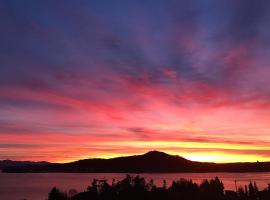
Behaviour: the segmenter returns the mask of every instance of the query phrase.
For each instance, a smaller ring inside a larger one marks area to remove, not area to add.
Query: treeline
[[[205,180],[200,184],[195,183],[191,180],[181,179],[177,181],[173,181],[171,185],[167,186],[165,180],[162,187],[157,187],[151,179],[148,183],[143,177],[138,176],[134,176],[127,175],[123,180],[119,181],[113,180],[110,185],[106,180],[93,180],[92,184],[83,192],[78,193],[74,190],[70,190],[68,194],[60,191],[56,188],[53,188],[48,195],[48,200],[270,200],[270,183],[266,189],[260,191],[257,187],[256,182],[250,182],[248,186],[238,188],[237,191],[224,190],[224,186],[221,180],[217,176],[215,179]]]

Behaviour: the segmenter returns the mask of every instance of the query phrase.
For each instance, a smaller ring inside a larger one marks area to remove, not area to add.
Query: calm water
[[[64,191],[68,191],[70,189],[75,189],[79,192],[84,190],[91,182],[94,178],[99,179],[107,179],[109,182],[113,179],[119,180],[125,177],[125,174],[117,173],[110,173],[104,174],[100,173],[86,174],[58,173],[47,173],[33,174],[29,173],[23,174],[12,174],[0,173],[0,199],[7,200],[20,200],[24,199],[33,200],[45,200],[50,189],[55,186],[59,188]],[[174,180],[182,178],[191,179],[196,182],[200,183],[204,179],[208,178],[213,178],[217,176],[222,180],[225,186],[225,189],[230,189],[235,190],[235,180],[237,180],[237,186],[246,184],[250,181],[256,181],[259,188],[266,188],[268,183],[270,183],[270,173],[180,173],[166,174],[140,174],[148,180],[153,179],[157,185],[162,185],[164,179],[166,180],[168,185]]]

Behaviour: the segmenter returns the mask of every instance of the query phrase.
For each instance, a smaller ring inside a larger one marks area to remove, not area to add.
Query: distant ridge
[[[105,159],[96,158],[92,159],[87,159],[75,161],[74,162],[59,164],[61,163],[50,163],[43,165],[33,165],[13,166],[4,168],[3,172],[15,173],[19,173],[30,172],[32,173],[49,172],[82,173],[129,173],[164,173],[187,172],[258,172],[270,172],[270,162],[241,163],[228,163],[224,164],[208,163],[191,161],[179,156],[166,154],[167,153],[156,151],[151,151],[141,155],[138,155]]]
[[[39,162],[25,161],[20,161],[4,160],[0,160],[0,170],[4,168],[13,167],[18,167],[30,165],[33,166],[33,165],[38,166],[42,166],[50,164],[51,163],[43,161]]]

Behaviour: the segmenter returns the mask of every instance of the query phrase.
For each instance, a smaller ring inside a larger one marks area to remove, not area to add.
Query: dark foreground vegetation
[[[251,182],[248,186],[237,188],[237,191],[225,191],[223,183],[216,177],[215,179],[205,180],[200,184],[195,183],[190,180],[181,179],[178,181],[173,181],[169,187],[164,180],[163,187],[157,187],[152,180],[148,182],[143,178],[139,176],[132,177],[128,175],[123,180],[115,182],[115,180],[110,184],[105,180],[94,180],[90,186],[83,192],[78,193],[74,190],[70,190],[68,194],[61,192],[56,188],[54,188],[49,192],[48,200],[270,200],[270,183],[266,189],[259,191],[255,183]]]

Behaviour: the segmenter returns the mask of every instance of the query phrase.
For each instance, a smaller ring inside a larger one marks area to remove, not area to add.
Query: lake
[[[75,189],[79,192],[85,190],[94,178],[99,179],[106,179],[110,182],[114,179],[118,180],[124,178],[126,174],[120,173],[87,173],[83,174],[73,173],[28,173],[16,174],[0,173],[0,200],[20,200],[24,199],[31,200],[45,200],[51,188],[55,186],[64,191],[68,191],[70,189]],[[168,186],[174,180],[181,179],[179,178],[191,179],[199,184],[204,179],[213,178],[217,176],[222,180],[227,190],[235,190],[235,179],[237,187],[247,184],[251,181],[256,181],[259,188],[262,189],[266,188],[268,183],[270,183],[270,173],[159,173],[152,174],[139,174],[147,180],[154,179],[155,184],[161,186],[164,180],[166,180]]]

